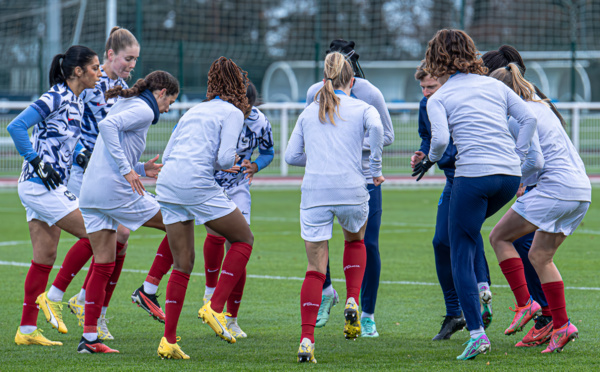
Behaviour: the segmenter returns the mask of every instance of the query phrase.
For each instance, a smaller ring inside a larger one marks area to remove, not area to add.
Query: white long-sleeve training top
[[[383,95],[380,90],[367,80],[360,78],[355,78],[355,82],[351,90],[351,97],[354,97],[374,107],[378,111],[383,126],[384,138],[383,146],[389,146],[394,142],[395,136],[392,121]],[[370,172],[369,156],[370,156],[369,134],[367,133],[363,142],[362,153],[362,168],[363,174],[368,183],[372,183],[372,176]],[[312,85],[307,92],[306,107],[313,103],[316,94],[323,86],[323,82],[319,82]]]
[[[539,173],[537,188],[539,192],[560,200],[581,201],[591,202],[591,185],[583,162],[559,120],[549,107],[539,102],[528,102],[537,117],[539,138],[545,165]]]
[[[154,112],[147,103],[138,97],[119,99],[112,107],[107,116],[98,124],[99,132],[91,158],[83,177],[80,195],[80,207],[109,209],[119,207],[125,207],[142,197],[137,193],[133,191],[129,182],[123,177],[133,170],[145,177],[144,164],[139,161],[146,145],[146,136],[154,118]]]
[[[544,165],[544,159],[540,145],[538,132],[536,130],[532,138],[530,147],[524,161],[521,166],[521,171],[522,175],[521,179],[521,183],[526,186],[535,185],[537,182],[538,172],[541,171]],[[516,144],[520,129],[518,121],[511,117],[508,122],[509,126],[509,130]]]
[[[306,166],[302,186],[301,208],[305,209],[317,206],[330,205],[357,205],[369,200],[366,180],[362,170],[363,143],[367,132],[370,151],[369,162],[369,172],[374,178],[382,175],[383,126],[378,111],[373,107],[360,100],[349,97],[340,91],[335,91],[340,100],[339,115],[335,115],[335,126],[328,121],[324,125],[318,118],[319,107],[318,103],[311,103],[300,115],[289,141],[285,155],[285,160],[289,165]]]
[[[200,103],[189,110],[182,116],[173,132],[163,155],[163,167],[158,177],[156,186],[157,200],[169,203],[186,205],[193,204],[199,204],[223,192],[223,188],[217,183],[214,176],[215,170],[230,169],[234,164],[238,138],[243,127],[244,117],[243,112],[231,104],[217,97],[209,101]]]
[[[427,101],[427,112],[431,125],[432,137],[429,157],[431,161],[439,161],[447,148],[450,133],[458,151],[455,177],[479,177],[498,174],[521,176],[521,163],[525,158],[531,145],[531,140],[536,128],[536,117],[526,103],[502,82],[492,78],[475,74],[456,73]],[[509,131],[508,124],[508,114],[519,123],[519,134],[516,145]]]

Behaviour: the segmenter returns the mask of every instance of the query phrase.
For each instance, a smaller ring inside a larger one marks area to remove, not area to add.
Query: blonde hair
[[[517,63],[512,62],[505,67],[494,70],[489,76],[492,77],[502,82],[510,88],[525,101],[531,101],[540,102],[548,105],[547,103],[548,99],[536,99],[536,91],[534,85],[524,78]]]
[[[332,124],[335,125],[334,114],[339,115],[339,108],[340,100],[333,91],[348,86],[354,76],[353,70],[350,64],[346,59],[344,55],[338,52],[333,52],[326,55],[324,66],[324,75],[325,81],[323,87],[319,90],[315,96],[315,100],[319,105],[319,119],[322,124],[326,123],[327,117]]]

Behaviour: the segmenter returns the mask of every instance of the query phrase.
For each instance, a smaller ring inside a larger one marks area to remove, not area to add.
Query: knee
[[[173,269],[181,272],[187,274],[191,274],[192,271],[194,266],[195,260],[195,253],[194,255],[193,251],[191,255],[186,255],[186,257],[175,257],[174,255]]]
[[[552,257],[545,255],[541,252],[538,250],[533,249],[529,251],[528,256],[529,260],[534,268],[538,268],[546,265],[552,262]]]
[[[253,246],[254,240],[254,236],[252,232],[250,231],[244,239],[244,243],[246,243],[250,245],[251,246]]]
[[[130,234],[130,230],[121,226],[119,226],[117,230],[117,240],[119,243],[126,244],[129,238]]]

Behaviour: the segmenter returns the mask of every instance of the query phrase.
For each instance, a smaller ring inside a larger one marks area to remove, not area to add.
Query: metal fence
[[[567,124],[566,129],[585,164],[588,174],[600,174],[600,102],[592,103],[577,102],[575,103],[558,103],[557,106],[564,117]],[[388,103],[395,131],[395,140],[393,144],[383,149],[384,171],[386,175],[395,175],[408,174],[410,170],[409,158],[420,146],[420,139],[417,132],[418,124],[418,103]],[[297,118],[304,108],[303,103],[267,103],[259,107],[268,117],[272,125],[275,144],[275,157],[270,166],[262,171],[261,174],[274,176],[303,175],[303,168],[288,167],[283,158],[283,154]],[[0,175],[19,175],[22,163],[22,159],[17,152],[5,126],[22,110],[31,102],[0,102]],[[151,128],[148,133],[146,150],[143,156],[143,161],[163,152],[173,128],[179,119],[194,103],[174,103],[169,113],[163,114],[159,123]]]

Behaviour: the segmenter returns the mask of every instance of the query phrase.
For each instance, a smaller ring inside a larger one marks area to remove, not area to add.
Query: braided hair
[[[150,73],[145,78],[137,80],[133,87],[126,89],[119,85],[116,86],[105,93],[105,100],[119,96],[126,98],[140,95],[143,91],[148,90],[152,92],[159,90],[166,89],[166,94],[169,96],[179,94],[179,85],[178,80],[169,73],[165,71],[158,70]]]

